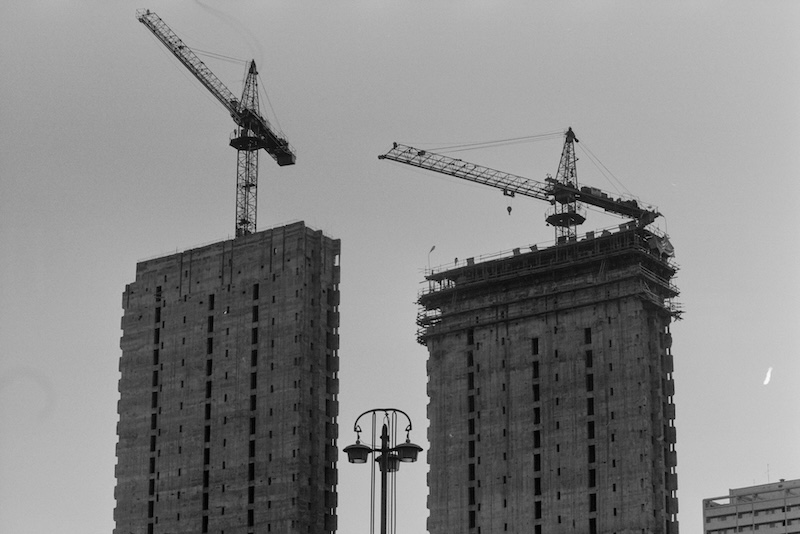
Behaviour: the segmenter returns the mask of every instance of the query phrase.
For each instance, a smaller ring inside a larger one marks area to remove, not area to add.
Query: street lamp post
[[[354,430],[357,435],[356,443],[345,447],[344,451],[348,456],[348,462],[362,464],[367,462],[370,453],[379,453],[373,463],[373,492],[374,490],[374,464],[379,465],[381,476],[381,499],[380,514],[381,534],[388,534],[388,502],[389,490],[388,477],[398,471],[401,462],[415,462],[422,447],[410,442],[411,420],[405,412],[392,408],[380,408],[366,411],[357,418],[354,425]],[[372,425],[372,447],[361,443],[361,429],[359,425],[360,418],[371,413]],[[398,417],[400,413],[407,421],[405,442],[398,444],[396,438]],[[380,446],[376,443],[377,415],[382,414],[380,441]],[[374,500],[372,502],[370,533],[374,528]],[[392,494],[392,511],[394,511],[394,492]]]

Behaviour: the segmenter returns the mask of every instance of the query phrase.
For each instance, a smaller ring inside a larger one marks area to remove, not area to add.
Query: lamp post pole
[[[343,448],[350,463],[366,463],[370,453],[379,453],[378,457],[373,460],[373,492],[374,490],[374,465],[378,465],[381,473],[380,534],[389,534],[389,487],[388,474],[393,475],[399,468],[400,462],[415,462],[422,447],[410,442],[411,420],[405,412],[391,408],[384,408],[366,411],[356,419],[354,427],[357,437],[356,443]],[[372,414],[372,442],[371,446],[361,443],[359,421],[365,414]],[[406,427],[406,439],[404,443],[396,444],[396,432],[398,415],[404,416],[408,423]],[[378,413],[383,413],[379,449],[375,441],[375,434]],[[370,532],[374,533],[374,500],[372,506]],[[393,505],[395,496],[392,492]]]
[[[381,534],[387,534],[387,508],[388,484],[389,438],[387,425],[384,423],[382,426],[381,441],[381,454],[380,458],[381,484]]]

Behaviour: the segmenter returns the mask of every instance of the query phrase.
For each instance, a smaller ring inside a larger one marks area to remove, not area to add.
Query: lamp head
[[[362,464],[367,462],[368,455],[372,452],[371,448],[360,443],[358,439],[355,444],[345,447],[344,451],[348,456],[348,461],[351,463]]]

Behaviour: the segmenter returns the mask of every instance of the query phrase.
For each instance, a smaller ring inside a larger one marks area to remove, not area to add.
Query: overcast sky
[[[354,441],[352,420],[366,409],[393,405],[412,415],[414,441],[426,445],[425,348],[415,343],[415,301],[425,267],[553,239],[543,220],[547,205],[531,199],[508,199],[496,191],[376,159],[396,141],[427,148],[529,136],[573,128],[578,136],[578,181],[611,190],[610,175],[643,200],[658,206],[676,251],[685,319],[673,325],[677,414],[680,521],[683,534],[702,533],[701,498],[723,495],[729,488],[800,477],[800,412],[797,393],[800,376],[800,231],[798,227],[800,150],[800,3],[793,1],[379,1],[153,1],[148,5],[106,0],[29,0],[0,4],[0,518],[0,530],[12,533],[109,533],[113,527],[116,404],[122,291],[134,279],[136,261],[230,237],[234,233],[235,151],[226,144],[233,125],[227,113],[134,17],[138,6],[154,10],[192,47],[242,59],[255,58],[276,119],[297,152],[297,165],[281,168],[262,155],[258,220],[260,230],[300,219],[342,242],[340,448]],[[557,170],[562,140],[556,139],[459,153],[457,157],[540,180]],[[339,531],[346,533],[367,531],[369,469],[340,461]],[[427,513],[424,461],[399,471],[399,532],[423,532]],[[203,58],[235,94],[241,91],[245,64]],[[585,231],[610,224],[591,213]]]

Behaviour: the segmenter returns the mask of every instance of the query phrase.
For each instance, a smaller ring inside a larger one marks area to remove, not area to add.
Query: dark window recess
[[[467,354],[467,366],[470,367],[474,365],[474,355],[472,351],[468,351]]]
[[[152,372],[152,385],[153,387],[158,386],[158,372],[157,370]]]
[[[534,471],[541,471],[541,454],[534,454]]]
[[[534,518],[537,519],[541,519],[542,517],[542,501],[535,501],[534,506]]]
[[[208,486],[209,488],[209,479],[210,481],[209,471],[204,471],[203,476],[203,486],[207,488]]]
[[[209,465],[210,463],[210,449],[206,448],[205,450],[204,448],[204,465]]]
[[[202,523],[201,530],[203,534],[208,533],[208,516],[203,515],[205,516],[202,516]]]
[[[155,480],[150,478],[148,486],[148,491],[149,495],[154,495],[155,493]]]
[[[213,362],[210,358],[206,362],[206,375],[209,376],[212,374]]]
[[[157,286],[155,292],[155,296],[156,302],[160,302],[162,298],[162,286]]]
[[[151,414],[151,429],[154,430],[157,428],[157,414]]]
[[[469,374],[468,372],[468,389],[472,390],[473,388],[474,390],[474,373],[470,372]]]
[[[249,425],[250,427],[249,432],[251,435],[255,434],[256,430],[256,419],[252,416],[249,421]]]
[[[589,421],[587,424],[587,435],[588,439],[594,439],[595,437],[595,425],[594,421]]]
[[[259,298],[259,284],[254,284],[252,290],[252,294],[253,300],[258,300]]]
[[[207,425],[204,428],[204,442],[206,443],[210,442],[211,431],[211,427]]]
[[[208,316],[207,321],[207,332],[211,333],[212,332],[214,331],[214,317],[212,316]]]
[[[155,473],[155,467],[156,459],[153,457],[152,456],[149,460],[149,473],[151,474]]]
[[[209,504],[209,495],[208,493],[204,493],[202,497],[202,510],[208,510]]]
[[[540,448],[541,446],[541,431],[537,430],[535,430],[533,434],[533,447],[536,448]]]
[[[470,418],[468,421],[468,432],[471,436],[475,434],[475,419]]]
[[[476,525],[476,511],[471,509],[468,513],[469,524],[469,528],[475,529]]]
[[[589,469],[589,477],[588,486],[591,487],[596,487],[596,469]]]
[[[589,445],[588,448],[588,462],[591,463],[595,463],[596,461],[596,446],[594,445]]]
[[[156,437],[155,435],[151,435],[150,438],[150,450],[151,452],[155,452],[156,448]]]
[[[251,389],[256,389],[257,383],[257,374],[256,372],[252,372],[250,376],[250,385]]]
[[[257,406],[256,399],[256,395],[251,395],[250,398],[250,410],[252,411],[256,410]]]
[[[532,355],[538,355],[539,353],[539,338],[537,337],[531,339],[531,349]]]
[[[250,441],[249,442],[249,457],[251,458],[255,457],[255,442],[256,441],[252,440]]]
[[[252,328],[251,333],[251,343],[253,344],[257,344],[258,342],[258,328]]]
[[[158,404],[158,393],[156,392],[152,392],[151,397],[151,407],[153,408],[157,408]]]
[[[586,390],[589,391],[593,391],[594,387],[593,374],[587,374],[586,377]]]
[[[153,352],[153,365],[158,365],[159,363],[159,349],[154,349]]]
[[[471,459],[475,457],[475,442],[474,440],[470,440],[468,444],[468,455]]]
[[[206,348],[207,352],[207,356],[213,353],[213,338],[208,336],[207,340],[207,344]]]
[[[208,303],[209,301],[208,310],[210,311],[214,310],[215,304],[215,295],[211,293],[208,297]]]
[[[160,341],[160,330],[159,328],[155,328],[154,331],[154,341],[153,339],[154,344],[158,344]]]
[[[248,526],[250,527],[254,526],[254,510],[250,509],[247,512],[247,516]]]
[[[534,410],[534,424],[541,424],[541,411],[539,407],[535,407]]]
[[[156,307],[155,310],[155,316],[154,321],[155,323],[159,323],[161,320],[161,309],[160,307]]]
[[[470,487],[469,489],[468,487],[468,501],[469,505],[475,505],[476,503],[475,487]]]
[[[533,399],[535,402],[540,400],[540,387],[538,384],[534,384],[533,387]]]
[[[589,511],[592,512],[596,512],[597,510],[597,494],[592,492],[589,496]]]
[[[206,384],[206,398],[211,398],[212,384],[212,382],[211,381],[207,381]]]
[[[539,366],[539,362],[534,360],[533,364],[533,368],[532,370],[534,379],[538,379],[540,376]]]
[[[252,322],[257,322],[259,319],[259,309],[257,305],[252,306]]]
[[[469,328],[467,331],[467,344],[469,345],[473,345],[474,343],[474,328]]]
[[[149,501],[148,504],[148,518],[152,518],[154,515],[154,501]]]
[[[255,464],[253,463],[249,463],[248,466],[248,480],[250,481],[254,481],[255,479]]]
[[[210,420],[211,418],[211,405],[207,403],[206,405],[205,403],[205,418],[206,420]]]
[[[254,348],[251,352],[251,366],[255,367],[256,365],[257,367],[258,359],[258,351]]]
[[[589,368],[593,367],[593,354],[592,350],[587,350],[585,354],[585,359],[586,367]]]
[[[592,343],[592,332],[591,328],[585,328],[584,331],[584,341],[587,345]]]
[[[249,486],[248,491],[248,502],[249,504],[253,504],[255,499],[255,487],[253,486]]]
[[[476,476],[476,471],[475,464],[472,463],[468,465],[468,480],[470,481],[474,481]]]
[[[468,398],[468,411],[470,412],[474,412],[475,410],[475,397],[471,394]]]
[[[543,480],[539,477],[535,477],[534,480],[534,495],[541,495],[542,493],[542,489],[541,480]]]
[[[594,415],[594,398],[589,397],[591,398],[587,398],[587,415]]]
[[[597,522],[596,518],[590,518],[589,521],[589,534],[597,534]]]

